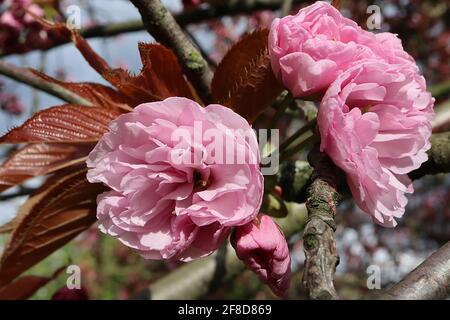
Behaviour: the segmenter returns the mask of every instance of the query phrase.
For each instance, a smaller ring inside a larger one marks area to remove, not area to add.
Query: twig
[[[31,116],[39,110],[40,104],[40,91],[36,89],[33,89],[32,94],[32,105],[29,111],[30,116]],[[38,71],[45,73],[46,64],[46,54],[45,52],[41,52],[39,56],[40,60],[39,67]]]
[[[314,169],[311,183],[307,190],[307,200],[306,205],[308,212],[308,219],[303,236],[304,244],[304,249],[306,258],[303,276],[303,284],[307,291],[308,295],[311,299],[336,299],[337,295],[333,283],[334,274],[339,260],[336,248],[335,231],[336,228],[334,220],[339,199],[339,195],[337,191],[336,174],[337,169],[328,157],[319,151],[319,147],[317,144],[308,155],[308,159],[311,165]]]
[[[319,135],[315,134],[313,134],[298,144],[285,150],[281,151],[279,156],[280,162],[282,162],[297,154],[301,151],[313,145],[320,140]]]
[[[444,299],[450,297],[450,241],[434,253],[402,280],[386,291],[381,297],[383,299],[408,300],[417,300]]]
[[[207,63],[197,48],[192,43],[183,31],[174,18],[159,0],[130,0],[138,9],[141,15],[144,24],[151,35],[159,42],[171,48],[177,56],[183,66],[185,72],[189,79],[197,90],[198,93],[206,103],[210,101],[210,86],[213,74]]]
[[[431,87],[430,90],[431,94],[436,98],[439,98],[446,95],[450,93],[450,80],[447,80],[447,81],[437,84]]]
[[[67,102],[75,104],[91,106],[93,104],[85,99],[67,90],[63,87],[57,84],[48,82],[36,76],[27,69],[15,66],[6,62],[0,60],[0,74],[4,75],[19,82],[26,84],[34,88],[38,89],[63,100]]]
[[[303,135],[309,131],[314,129],[317,123],[317,119],[314,119],[305,124],[298,130],[281,144],[277,149],[270,153],[270,155],[266,157],[272,159],[276,157],[280,158],[281,154],[285,153],[290,146],[294,142]],[[263,161],[263,163],[267,163],[267,161]],[[301,141],[300,144],[302,143]]]
[[[313,131],[316,126],[317,122],[316,118],[313,119],[305,124],[298,130],[281,144],[279,148],[280,152],[285,150],[295,141],[302,136],[302,135],[311,130]]]
[[[284,114],[285,112],[294,102],[295,101],[292,95],[288,92],[278,107],[275,114],[272,119],[268,129],[274,129],[276,126],[278,122]]]

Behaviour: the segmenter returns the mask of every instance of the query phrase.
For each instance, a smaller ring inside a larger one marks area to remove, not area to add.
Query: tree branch
[[[430,88],[430,91],[434,98],[439,98],[446,95],[450,93],[450,80],[448,80],[441,83],[435,85]]]
[[[67,90],[63,87],[59,85],[54,83],[48,82],[38,77],[28,70],[28,69],[15,66],[6,62],[0,60],[0,74],[4,75],[19,82],[26,84],[34,88],[38,89],[63,100],[70,103],[82,105],[90,106],[93,104],[85,99]]]
[[[319,151],[319,147],[317,144],[308,155],[308,159],[311,165],[314,169],[312,174],[311,183],[307,190],[307,200],[306,205],[308,213],[308,219],[303,236],[304,248],[306,258],[303,276],[303,284],[307,291],[310,299],[337,299],[337,294],[333,285],[333,280],[336,267],[339,262],[339,258],[337,253],[335,235],[336,226],[334,220],[338,203],[339,197],[337,190],[337,169],[327,155]]]
[[[425,175],[429,174],[446,173],[450,172],[450,132],[446,132],[440,133],[433,134],[430,140],[432,146],[428,153],[429,159],[418,169],[410,173],[409,172],[409,177],[414,180],[420,178]]]
[[[198,94],[202,97],[206,104],[210,99],[210,87],[213,74],[204,58],[199,51],[188,38],[169,11],[163,5],[160,0],[130,0],[136,7],[140,13],[144,24],[149,33],[159,42],[171,48],[177,56],[181,63],[187,76],[197,90]]]
[[[228,243],[228,245],[212,255],[202,259],[193,261],[182,266],[150,285],[148,289],[143,292],[136,298],[143,299],[166,300],[177,299],[198,299],[205,296],[222,283],[228,282],[245,270],[245,266],[236,256],[233,248]],[[287,238],[295,234],[304,227],[306,219],[306,208],[304,204],[299,204],[292,203],[288,204],[289,213],[287,217],[279,219],[275,219],[283,231]]]
[[[381,297],[383,299],[408,300],[417,300],[444,299],[450,297],[450,241],[434,253],[402,280],[386,291]]]

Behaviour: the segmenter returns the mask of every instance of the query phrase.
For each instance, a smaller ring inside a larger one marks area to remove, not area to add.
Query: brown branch
[[[410,300],[444,299],[450,297],[450,241],[434,253],[402,280],[390,288],[382,295],[381,299]]]
[[[303,276],[303,283],[310,299],[337,299],[337,294],[333,285],[333,281],[334,275],[339,259],[336,248],[335,231],[336,228],[334,219],[339,198],[336,182],[337,179],[336,174],[337,170],[335,166],[327,156],[319,151],[319,147],[317,144],[308,156],[308,160],[314,169],[312,174],[311,183],[307,190],[307,200],[306,205],[308,212],[308,219],[303,236],[305,254],[306,258]]]
[[[156,40],[172,49],[177,56],[184,68],[184,70],[189,79],[197,90],[198,94],[202,97],[205,102],[209,102],[210,98],[210,87],[213,74],[204,58],[196,47],[192,43],[183,31],[169,11],[163,5],[160,0],[129,0],[136,6],[140,13],[144,24],[149,32]]]
[[[48,82],[38,77],[25,68],[18,67],[8,63],[0,60],[0,74],[4,75],[19,82],[26,84],[34,88],[38,89],[63,100],[67,102],[75,104],[91,106],[93,104],[85,99],[69,91],[63,87],[59,85],[54,83]]]
[[[342,9],[341,8],[342,2],[341,0],[332,0],[331,3],[331,5],[335,7],[338,10]]]

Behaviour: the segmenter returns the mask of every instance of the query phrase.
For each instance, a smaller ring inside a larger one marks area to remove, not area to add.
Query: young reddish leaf
[[[178,62],[177,58],[173,52],[160,44],[151,44],[139,43],[139,50],[143,66],[140,73],[135,76],[131,75],[128,71],[121,69],[114,69],[102,75],[121,92],[131,98],[134,98],[136,104],[145,102],[162,100],[171,96],[180,96],[198,100],[195,91],[190,85],[184,76],[181,67]]]
[[[58,22],[52,22],[47,20],[40,17],[35,16],[35,19],[47,28],[62,35],[63,37],[70,38],[75,45],[88,63],[100,74],[102,74],[107,71],[111,69],[107,62],[92,49],[86,39],[83,38],[75,29],[69,28],[66,24]]]
[[[10,221],[4,225],[0,226],[0,233],[4,233],[13,231],[18,225],[25,216],[29,214],[30,210],[39,202],[49,193],[52,192],[53,185],[59,183],[59,179],[64,176],[72,173],[77,170],[83,167],[80,165],[74,165],[74,166],[63,169],[56,174],[48,176],[44,183],[28,197],[27,201],[19,208],[18,212],[14,218]]]
[[[74,105],[62,105],[43,110],[35,114],[21,126],[12,130],[0,138],[0,143],[21,143],[44,142],[95,142],[108,130],[108,124],[120,114],[118,111],[95,107],[89,107]]]
[[[98,72],[101,75],[110,70],[111,68],[106,61],[93,50],[89,44],[86,39],[84,39],[75,29],[70,29],[71,35],[72,40],[80,52],[92,68]],[[65,27],[67,25],[61,24]]]
[[[40,197],[23,216],[21,220],[11,235],[3,253],[0,263],[0,287],[9,283],[22,273],[68,242],[80,233],[90,227],[96,219],[96,196],[106,190],[102,184],[90,184],[85,177],[87,169],[77,169],[70,173],[58,174],[52,177],[52,185],[46,183]]]
[[[49,143],[39,143],[37,144],[29,144],[10,155],[6,161],[0,167],[0,192],[19,184],[30,178],[41,175],[47,174],[78,163],[84,162],[88,154],[94,146],[93,144],[71,144]]]
[[[120,68],[112,69],[103,58],[98,55],[91,47],[87,41],[75,30],[69,28],[64,24],[41,21],[47,26],[71,39],[85,59],[95,70],[118,89],[122,93],[128,97],[130,103],[135,106],[141,103],[162,100],[171,96],[181,96],[193,99],[198,98],[194,90],[185,78],[176,56],[172,51],[159,44],[139,44],[139,49],[143,66],[141,72],[136,76],[131,75],[128,71]]]
[[[127,111],[132,110],[129,104],[129,100],[126,96],[110,87],[95,83],[84,82],[78,83],[61,81],[51,77],[39,71],[32,69],[28,69],[33,73],[42,79],[49,82],[57,84],[74,93],[91,102],[93,105],[109,109],[121,109]]]
[[[66,267],[62,267],[55,271],[53,275],[49,277],[37,276],[30,275],[21,277],[9,284],[1,288],[0,289],[0,300],[24,300],[29,298],[38,290],[57,277]]]
[[[268,30],[264,29],[245,36],[229,50],[216,70],[212,83],[212,94],[214,101],[229,107],[244,117],[251,123],[259,114],[263,112],[282,91],[282,87],[277,80],[272,72],[268,50]]]
[[[126,96],[132,106],[136,106],[142,103],[149,102],[160,101],[164,98],[158,95],[157,95],[141,85],[144,81],[144,78],[140,74],[136,76],[132,75],[127,71],[118,67],[117,69],[114,69],[103,75],[105,79],[115,86],[119,92]]]

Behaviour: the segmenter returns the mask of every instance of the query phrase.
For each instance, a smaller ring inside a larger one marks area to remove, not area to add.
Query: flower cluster
[[[318,118],[321,140],[321,149],[347,174],[347,180],[355,201],[362,210],[371,215],[376,223],[390,227],[397,225],[395,219],[403,215],[407,201],[405,194],[414,192],[407,174],[427,160],[426,152],[430,147],[431,123],[434,100],[426,88],[425,79],[421,76],[413,58],[404,51],[400,41],[394,34],[388,33],[375,34],[361,29],[355,22],[342,16],[338,10],[324,2],[317,2],[299,11],[297,15],[275,20],[271,29],[269,44],[272,67],[276,75],[295,97],[322,97]]]
[[[32,49],[40,49],[48,47],[54,42],[56,34],[49,32],[49,30],[35,19],[35,16],[40,17],[44,17],[44,12],[42,8],[36,4],[32,3],[32,0],[7,0],[1,5],[0,18],[0,51],[3,53],[19,53],[26,52]]]

